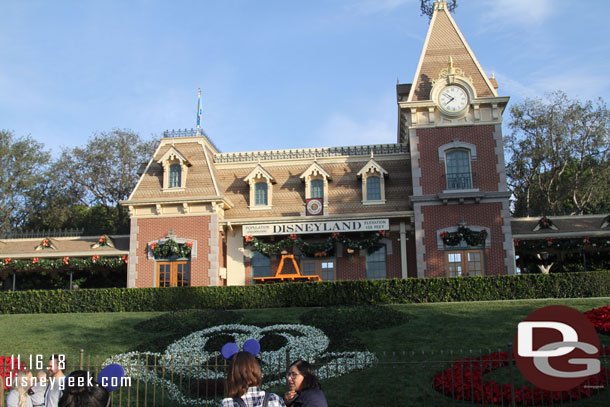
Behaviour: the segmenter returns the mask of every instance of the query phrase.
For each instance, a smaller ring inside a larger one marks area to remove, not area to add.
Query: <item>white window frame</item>
[[[273,185],[276,181],[274,177],[259,164],[242,180],[249,184],[249,204],[248,208],[251,210],[268,210],[272,209]],[[256,184],[260,183],[266,183],[267,187],[267,205],[256,205]]]
[[[367,163],[357,174],[358,177],[362,178],[362,205],[378,205],[386,203],[385,186],[385,178],[389,173],[378,164],[372,157]],[[380,182],[380,199],[377,200],[369,199],[368,194],[367,183],[368,177],[378,177]]]
[[[328,200],[328,185],[331,178],[329,174],[315,161],[302,175],[301,173],[300,179],[305,182],[305,195],[306,199],[311,198],[311,180],[323,180],[323,204],[324,208],[327,208],[329,203]],[[326,215],[328,211],[324,210],[324,215]]]
[[[162,188],[163,192],[178,192],[186,190],[186,184],[188,168],[191,165],[188,161],[185,156],[180,153],[173,145],[157,162],[163,167],[163,184]],[[176,186],[170,187],[170,169],[172,165],[180,165],[180,185]]]

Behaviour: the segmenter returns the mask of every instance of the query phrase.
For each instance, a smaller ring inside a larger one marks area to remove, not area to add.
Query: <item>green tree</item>
[[[421,14],[422,15],[426,15],[430,20],[432,16],[434,11],[434,2],[437,0],[421,0],[420,4]],[[452,14],[457,7],[457,0],[449,0],[447,1],[448,9]]]
[[[610,190],[607,183],[610,178],[610,114],[603,100],[581,102],[569,99],[565,93],[558,91],[547,96],[547,100],[529,99],[512,106],[509,126],[512,132],[505,139],[505,147],[508,158],[507,171],[509,185],[514,197],[514,215],[519,216],[559,215],[597,213],[609,210]]]
[[[44,149],[44,145],[37,142],[29,136],[16,138],[12,132],[0,129],[0,234],[8,233],[23,226],[32,211],[31,203],[36,186],[46,183],[45,175],[47,166],[50,160],[50,153]]]
[[[65,149],[53,165],[53,170],[55,183],[54,190],[46,202],[48,213],[43,222],[50,223],[54,222],[48,218],[61,213],[62,227],[72,227],[83,228],[90,233],[127,233],[129,229],[129,219],[126,209],[119,205],[119,201],[127,199],[139,179],[138,170],[142,164],[148,162],[154,151],[156,140],[142,140],[139,135],[127,130],[114,130],[110,132],[102,132],[91,137],[84,148],[78,147]],[[61,204],[62,200],[70,204],[66,207]],[[79,205],[85,205],[86,209]]]

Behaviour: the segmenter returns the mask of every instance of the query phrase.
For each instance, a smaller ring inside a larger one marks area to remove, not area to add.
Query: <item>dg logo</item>
[[[555,305],[542,308],[532,313],[522,322],[518,324],[518,329],[514,342],[514,356],[517,366],[523,375],[533,384],[542,389],[552,391],[560,391],[569,390],[578,386],[589,377],[600,372],[601,366],[599,359],[600,342],[594,327],[586,316],[574,309],[564,306]]]

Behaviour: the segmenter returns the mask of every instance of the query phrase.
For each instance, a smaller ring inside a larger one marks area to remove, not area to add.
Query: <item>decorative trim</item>
[[[409,152],[407,144],[378,144],[376,145],[369,145],[302,149],[280,150],[272,150],[234,153],[221,153],[215,154],[215,163],[224,163],[255,162],[283,160],[312,159],[331,157],[360,156],[380,155],[388,155]]]
[[[477,149],[476,145],[456,139],[455,139],[448,143],[443,145],[438,148],[438,157],[440,162],[444,162],[446,153],[448,150],[461,149],[465,149],[470,151],[470,161],[477,161]]]

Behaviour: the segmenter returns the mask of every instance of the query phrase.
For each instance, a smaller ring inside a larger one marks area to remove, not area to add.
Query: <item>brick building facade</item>
[[[131,226],[128,287],[188,285],[252,285],[254,277],[274,275],[281,258],[280,243],[285,253],[294,254],[303,275],[317,274],[324,280],[424,277],[507,274],[515,273],[502,144],[501,121],[509,97],[498,96],[494,79],[486,76],[443,2],[435,2],[435,9],[413,83],[397,85],[399,131],[396,144],[231,153],[220,153],[204,133],[180,134],[163,138],[131,196],[122,203],[130,208]],[[169,241],[190,249],[190,257],[158,252]],[[454,239],[465,232],[475,239]]]

